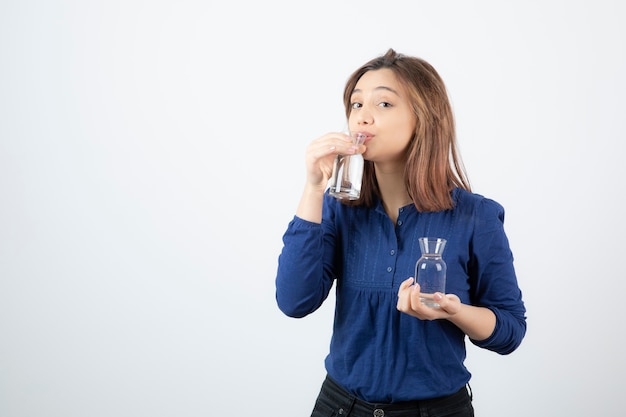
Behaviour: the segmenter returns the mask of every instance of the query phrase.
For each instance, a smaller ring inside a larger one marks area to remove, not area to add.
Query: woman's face
[[[349,126],[351,131],[358,131],[366,134],[366,151],[363,155],[365,159],[379,163],[403,163],[405,159],[405,153],[411,138],[415,130],[416,121],[406,89],[398,80],[393,71],[387,68],[367,71],[358,81],[351,97],[351,111],[349,117]]]

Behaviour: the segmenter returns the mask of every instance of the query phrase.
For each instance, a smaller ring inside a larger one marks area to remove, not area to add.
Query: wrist
[[[321,223],[322,217],[322,210],[325,188],[313,185],[307,183],[304,188],[296,213],[297,216],[305,220],[316,223]]]

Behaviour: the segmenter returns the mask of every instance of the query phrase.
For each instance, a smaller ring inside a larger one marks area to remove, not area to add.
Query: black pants
[[[390,404],[376,404],[363,401],[356,398],[347,392],[327,375],[323,383],[312,413],[310,417],[473,417],[474,413],[471,396],[466,387],[464,387],[456,393],[447,396],[431,399]]]

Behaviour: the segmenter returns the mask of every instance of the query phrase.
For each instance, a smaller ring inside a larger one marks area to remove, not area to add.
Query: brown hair
[[[390,48],[385,54],[370,61],[354,72],[346,82],[343,98],[347,118],[352,110],[351,96],[358,81],[368,71],[389,68],[406,87],[416,118],[415,131],[407,149],[404,179],[408,193],[418,210],[423,212],[450,209],[455,206],[450,191],[456,187],[471,191],[468,179],[457,148],[453,113],[443,81],[434,68],[423,59],[402,55]],[[372,206],[376,197],[380,197],[374,170],[374,164],[370,161],[365,161],[361,198],[352,204]]]

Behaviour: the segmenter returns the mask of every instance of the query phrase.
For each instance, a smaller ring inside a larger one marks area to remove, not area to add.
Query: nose
[[[367,106],[362,106],[356,113],[356,120],[358,125],[361,126],[366,125],[370,125],[373,123],[373,119],[372,112],[368,110]]]

